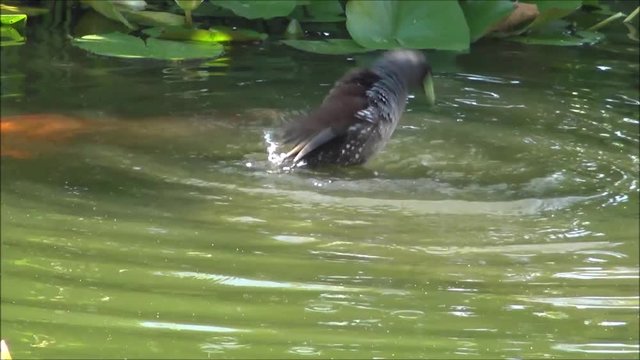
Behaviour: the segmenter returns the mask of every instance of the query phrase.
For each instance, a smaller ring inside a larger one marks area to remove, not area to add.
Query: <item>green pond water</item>
[[[385,150],[363,168],[280,171],[268,161],[273,133],[282,122],[318,105],[334,81],[350,68],[372,61],[374,53],[351,57],[311,55],[276,44],[236,46],[214,65],[123,60],[92,56],[68,45],[65,39],[45,30],[29,37],[27,45],[2,48],[2,123],[27,129],[3,132],[1,171],[1,334],[15,358],[600,358],[639,358],[638,216],[639,120],[638,44],[626,38],[626,28],[621,23],[608,28],[608,39],[598,46],[566,48],[486,42],[457,57],[432,53],[438,103],[430,109],[419,92],[411,99],[402,122]]]

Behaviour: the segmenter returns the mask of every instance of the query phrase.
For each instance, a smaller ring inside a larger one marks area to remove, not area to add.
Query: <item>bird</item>
[[[423,53],[413,50],[399,49],[385,52],[369,68],[356,68],[349,71],[340,78],[326,96],[318,108],[302,118],[286,123],[281,132],[282,144],[292,147],[282,158],[282,164],[289,166],[301,166],[314,167],[331,164],[343,166],[360,165],[365,163],[385,146],[396,128],[405,109],[410,89],[423,85],[427,101],[432,106],[435,102],[435,98],[431,66]]]

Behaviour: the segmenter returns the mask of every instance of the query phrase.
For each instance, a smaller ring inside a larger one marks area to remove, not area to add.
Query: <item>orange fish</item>
[[[30,114],[26,115],[9,116],[0,118],[0,156],[4,156],[23,159],[32,157],[33,153],[27,149],[29,143],[36,141],[41,143],[65,141],[78,134],[89,130],[90,121],[74,117],[58,114]]]

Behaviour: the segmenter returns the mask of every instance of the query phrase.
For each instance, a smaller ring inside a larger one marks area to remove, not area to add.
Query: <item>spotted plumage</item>
[[[422,83],[426,79],[431,79],[431,70],[423,54],[408,50],[397,50],[387,52],[368,69],[354,69],[346,73],[334,86],[317,109],[304,118],[287,124],[282,139],[284,143],[293,146],[285,158],[285,163],[296,165],[303,162],[310,166],[325,164],[352,165],[362,164],[384,147],[394,131],[405,108],[409,89]],[[432,89],[427,95],[433,95]]]

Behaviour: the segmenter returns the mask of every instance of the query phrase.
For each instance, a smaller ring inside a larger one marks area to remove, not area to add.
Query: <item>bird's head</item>
[[[425,55],[420,52],[412,50],[393,50],[385,53],[374,65],[374,67],[381,68],[387,71],[392,71],[398,75],[409,87],[417,87],[422,85],[428,102],[431,106],[435,104],[435,96],[432,72],[431,67]]]

